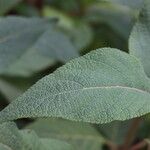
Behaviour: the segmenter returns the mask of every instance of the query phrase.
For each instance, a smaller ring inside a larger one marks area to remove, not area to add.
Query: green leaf
[[[143,115],[150,112],[150,92],[149,94],[150,86],[150,82],[145,74],[143,69],[140,63],[135,57],[128,54],[120,51],[116,49],[106,48],[98,49],[82,57],[73,60],[68,63],[56,71],[52,74],[45,77],[39,81],[20,97],[15,101],[14,101],[3,110],[0,113],[0,122],[4,122],[21,118],[36,117],[60,117],[76,121],[81,121],[95,123],[105,123],[110,122],[114,120],[124,120],[133,118],[139,116]]]
[[[55,61],[47,56],[48,57],[39,54],[37,51],[33,50],[30,50],[28,51],[24,54],[22,55],[20,59],[17,59],[16,57],[16,61],[10,65],[10,67],[3,73],[6,74],[13,76],[20,75],[18,76],[28,77],[41,70],[45,69],[50,66],[54,65]]]
[[[132,27],[134,18],[136,14],[136,12],[132,10],[127,7],[122,6],[122,5],[111,3],[97,2],[89,7],[86,12],[86,17],[88,21],[96,23],[104,23],[111,27],[115,32],[120,34],[123,38],[128,39],[130,32],[130,31]],[[123,16],[125,17],[122,17]]]
[[[40,139],[33,130],[24,130],[20,131],[20,132],[23,138],[24,142],[24,149],[27,150],[72,150],[71,146],[68,143],[59,141],[59,140],[44,138]]]
[[[41,139],[37,136],[35,132],[31,130],[18,130],[18,129],[15,124],[16,123],[11,122],[7,122],[7,123],[0,124],[0,143],[4,144],[4,145],[8,146],[13,150],[72,150],[71,146],[65,142],[59,141],[60,140],[48,139]]]
[[[8,18],[4,18],[0,19],[0,74],[25,74],[30,74],[41,69],[41,68],[45,66],[45,67],[52,62],[50,59],[55,60],[66,61],[74,57],[78,56],[78,54],[76,50],[69,39],[64,34],[57,30],[52,20],[33,18],[11,17],[6,17]],[[42,65],[39,65],[40,61]],[[35,60],[32,58],[35,57]],[[38,59],[38,64],[35,62],[37,62]],[[26,65],[26,61],[28,62]]]
[[[53,8],[53,7],[48,6],[44,6],[43,10],[42,11],[43,16],[49,18],[54,18],[54,17],[58,19],[59,19],[58,25],[68,29],[71,29],[73,25],[73,19],[65,14],[61,11],[57,11],[59,10]]]
[[[76,21],[72,19],[72,18],[53,8],[48,6],[49,7],[45,6],[43,10],[43,15],[46,17],[50,18],[55,17],[59,19],[58,25],[65,31],[64,33],[70,37],[74,45],[77,49],[81,50],[89,45],[92,40],[93,37],[91,28],[90,27],[87,23],[83,22],[80,20],[81,21]]]
[[[119,145],[123,144],[123,143],[125,139],[124,139],[130,126],[131,122],[131,120],[129,121],[113,121],[113,122],[101,125],[98,125],[98,130],[105,135],[105,139],[106,138],[113,142],[118,144]]]
[[[13,150],[11,148],[1,143],[0,144],[0,150]]]
[[[46,150],[46,149],[42,143],[39,138],[34,131],[30,130],[21,130],[23,131],[19,131],[21,136],[22,136],[23,140],[23,148],[21,149],[27,150],[31,150],[29,149],[34,150],[43,150],[41,149],[45,150]]]
[[[13,150],[21,150],[22,148],[22,143],[23,143],[21,135],[20,135],[16,126],[15,123],[11,122],[6,123],[0,124],[0,143],[4,144],[8,146]]]
[[[127,6],[131,7],[132,8],[136,8],[137,9],[141,7],[143,0],[104,0],[107,1],[114,3],[114,2],[117,3]]]
[[[97,131],[96,129],[89,124],[85,123],[72,122],[70,121],[59,119],[40,119],[27,126],[26,128],[29,129],[35,130],[35,131],[38,135],[39,136],[44,138],[47,137],[65,141],[73,145],[74,149],[81,150],[100,150],[100,149],[105,141]]]
[[[1,15],[5,13],[12,8],[22,0],[0,0],[0,15]]]
[[[46,149],[47,150],[73,150],[73,148],[67,143],[53,139],[42,138],[41,141]]]
[[[139,18],[132,31],[131,34],[129,41],[129,49],[131,54],[134,55],[140,59],[144,67],[144,69],[149,78],[150,76],[150,44],[149,46],[150,42],[150,1],[148,0],[146,0],[144,4],[144,6],[140,14]]]
[[[73,43],[77,49],[82,50],[88,46],[92,42],[93,38],[93,34],[92,30],[89,25],[82,22],[78,23],[75,23],[71,30],[68,29],[68,33],[67,33],[70,37],[71,38]]]

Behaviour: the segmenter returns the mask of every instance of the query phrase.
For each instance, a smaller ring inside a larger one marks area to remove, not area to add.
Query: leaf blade
[[[145,2],[143,7],[139,16],[139,18],[132,31],[129,40],[129,47],[130,53],[140,59],[144,67],[144,69],[149,78],[150,76],[150,71],[149,66],[150,68],[149,56],[150,52],[149,48],[150,38],[150,6],[150,2],[147,0],[143,1]]]
[[[109,48],[103,48],[92,52],[84,56],[73,60],[68,63],[50,75],[45,77],[32,87],[22,96],[17,100],[13,102],[0,113],[0,121],[4,121],[27,117],[60,117],[76,121],[81,121],[95,123],[105,123],[110,122],[114,120],[124,120],[129,119],[146,114],[150,111],[149,104],[150,93],[149,92],[150,87],[149,81],[145,74],[143,69],[140,63],[136,58],[118,50]]]
[[[15,17],[8,17],[4,18],[1,18],[0,21],[0,74],[21,75],[29,75],[33,73],[34,72],[36,72],[42,68],[46,67],[52,62],[57,60],[64,62],[65,62],[70,59],[78,56],[78,53],[68,37],[67,37],[62,33],[56,29],[56,24],[54,28],[54,22],[51,20],[35,18]],[[41,65],[36,64],[37,59],[41,61]],[[60,40],[59,44],[58,45],[58,40]],[[36,59],[33,59],[34,55]],[[27,61],[28,63],[25,62]],[[34,64],[33,66],[31,65]]]
[[[27,129],[31,129],[35,131],[36,131],[37,135],[43,138],[47,137],[64,141],[69,143],[75,148],[73,149],[84,150],[93,150],[93,148],[96,150],[100,150],[100,149],[105,142],[105,141],[103,138],[93,126],[89,124],[83,123],[73,122],[61,119],[40,119],[31,124],[26,127]]]

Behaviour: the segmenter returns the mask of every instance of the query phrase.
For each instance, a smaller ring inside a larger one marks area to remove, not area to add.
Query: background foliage
[[[149,46],[150,22],[149,24],[150,17],[149,12],[144,10],[139,16],[141,8],[143,5],[143,0],[64,0],[36,0],[0,0],[0,108],[1,110],[14,100],[40,79],[56,70],[59,67],[66,63],[73,58],[81,56],[97,48],[108,47],[117,48],[136,56],[141,59],[146,73],[148,77],[150,76],[149,69]],[[92,112],[92,108],[97,109],[97,113],[104,114],[103,120],[90,120],[88,115],[84,118],[86,122],[101,123],[107,123],[103,125],[68,121],[63,119],[20,119],[15,123],[11,122],[0,124],[0,150],[19,150],[17,149],[47,150],[51,147],[52,150],[69,150],[73,149],[84,150],[106,150],[110,148],[114,148],[116,144],[123,145],[128,137],[128,128],[132,128],[133,124],[133,120],[123,121],[115,121],[108,123],[107,112],[104,111],[104,107],[97,107],[103,104],[95,105],[91,102],[91,107],[86,110]],[[111,65],[107,71],[107,75],[112,77],[114,80],[108,82],[107,85],[113,85],[113,82],[122,83],[128,86],[132,77],[132,84],[138,89],[149,89],[148,80],[139,63],[133,56],[131,57],[124,53],[118,52],[114,49],[113,54],[111,50],[107,49],[103,49],[103,55],[108,57],[103,60],[104,57],[93,51],[92,54],[104,63]],[[72,74],[75,75],[70,78],[75,80],[76,72],[78,72],[77,61],[71,61],[69,65],[58,70],[55,74],[55,79],[52,75],[50,79],[46,77],[39,85],[45,85],[50,82],[53,83],[52,87],[40,86],[36,89],[33,97],[31,97],[32,101],[29,99],[30,90],[23,98],[23,106],[29,103],[31,107],[33,101],[39,101],[44,97],[40,97],[40,91],[44,91],[44,88],[51,88],[56,87],[60,74],[62,74],[64,80]],[[129,144],[133,145],[144,139],[148,143],[150,135],[150,124],[149,115],[143,117],[138,130]],[[100,63],[95,63],[89,60],[90,56],[86,55],[86,59],[94,69],[102,75],[97,77],[97,83],[101,82],[105,83],[105,67]],[[141,105],[146,101],[149,105],[149,94],[145,95],[139,94],[136,98],[136,103],[131,101],[122,105],[129,108],[130,102],[132,102],[134,108],[138,109],[138,103],[142,99]],[[18,107],[20,103],[12,106],[14,112],[10,115],[4,113],[4,118],[9,120],[23,117]],[[119,107],[115,107],[111,120],[121,120],[129,119],[133,116],[136,116],[135,112],[127,116],[115,113],[115,109],[119,110]],[[86,78],[89,76],[94,78],[97,74],[90,73],[89,66],[84,62],[80,62],[87,75]],[[53,111],[46,113],[44,104],[41,114],[45,113],[47,115],[60,116]],[[23,111],[26,112],[26,116],[30,116],[37,117],[36,113],[29,111],[24,107]],[[122,65],[117,59],[111,64],[111,61],[119,55],[119,58],[126,58]],[[69,86],[61,82],[65,88],[70,88],[74,83],[68,82]],[[84,85],[89,85],[97,86],[92,80]],[[127,93],[130,100],[135,96],[134,93]],[[133,27],[133,30],[128,45],[128,39]],[[144,53],[141,56],[141,42]],[[72,120],[80,120],[76,115]],[[150,7],[150,3],[146,5],[147,11]],[[124,97],[118,95],[118,99],[124,99]],[[17,110],[21,116],[15,116]],[[67,101],[67,94],[62,98]],[[70,109],[77,109],[74,104]],[[51,102],[53,107],[59,105]],[[51,96],[50,93],[45,93],[46,96]],[[69,114],[69,112],[60,112],[63,114]],[[74,93],[71,98],[75,97],[77,93]],[[67,74],[63,74],[64,68]],[[124,75],[119,72],[125,71]],[[74,84],[77,88],[81,86]],[[60,107],[66,105],[61,103]],[[70,67],[72,72],[69,75]],[[85,112],[78,112],[84,115]],[[117,71],[113,68],[117,66]],[[107,93],[103,99],[107,98]],[[88,93],[85,93],[85,99]],[[101,66],[101,70],[97,67]],[[94,100],[98,101],[98,97]],[[123,81],[122,76],[125,76]],[[133,63],[131,66],[129,62]],[[136,76],[137,72],[139,76]]]

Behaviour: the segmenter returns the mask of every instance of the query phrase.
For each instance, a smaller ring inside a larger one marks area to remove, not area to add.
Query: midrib
[[[86,87],[80,88],[76,90],[70,90],[62,92],[55,94],[53,94],[53,96],[58,95],[65,94],[73,92],[84,91],[88,90],[103,89],[124,89],[131,90],[146,94],[150,94],[148,91],[143,90],[132,87],[129,87],[117,85],[114,85],[110,86],[100,86],[90,87]]]

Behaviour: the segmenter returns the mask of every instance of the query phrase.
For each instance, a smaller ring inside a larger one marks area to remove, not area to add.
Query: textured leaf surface
[[[5,13],[10,9],[16,5],[17,3],[21,1],[22,0],[0,0],[0,15]]]
[[[9,122],[7,123],[0,124],[0,143],[1,143],[8,146],[13,150],[21,150],[22,148],[23,141],[21,135],[20,135],[16,126],[15,123]]]
[[[58,31],[54,28],[54,24],[53,21],[46,20],[42,19],[34,18],[10,17],[6,17],[8,18],[2,18],[0,21],[0,74],[7,74],[5,73],[14,74],[16,73],[21,74],[29,74],[34,71],[40,70],[42,67],[47,66],[51,62],[50,59],[58,60],[62,61],[66,61],[71,58],[74,57],[78,56],[76,50],[69,39],[62,33]],[[36,65],[37,59],[39,63]],[[41,62],[41,65],[38,64]],[[26,65],[26,61],[28,62]],[[32,58],[35,57],[35,59]]]
[[[135,25],[131,33],[130,39],[129,41],[129,45],[130,53],[141,59],[142,63],[144,67],[144,69],[147,75],[150,77],[150,1],[148,0],[146,0],[143,8],[140,14],[139,19]]]
[[[50,139],[41,139],[37,136],[35,132],[31,130],[18,130],[18,129],[15,124],[16,123],[11,122],[7,122],[0,125],[0,143],[4,144],[1,146],[5,145],[9,147],[13,150],[70,150],[72,149],[70,145],[65,142],[59,141],[60,140]]]
[[[132,118],[143,115],[150,112],[150,92],[149,94],[150,86],[150,81],[146,76],[142,67],[138,60],[134,57],[127,54],[116,49],[105,48],[103,49],[98,49],[82,57],[73,60],[68,63],[56,71],[52,74],[45,77],[38,82],[20,97],[0,112],[0,122],[7,121],[15,119],[31,117],[60,117],[72,120],[88,122],[95,123],[106,123],[115,120],[124,120]]]
[[[35,130],[35,131],[38,135],[38,136],[46,138],[44,137],[47,137],[62,140],[68,142],[72,145],[73,145],[74,149],[83,150],[100,150],[101,147],[104,142],[104,140],[94,127],[93,127],[89,124],[83,123],[73,122],[65,120],[59,119],[40,119],[27,126],[26,128],[29,129]]]

